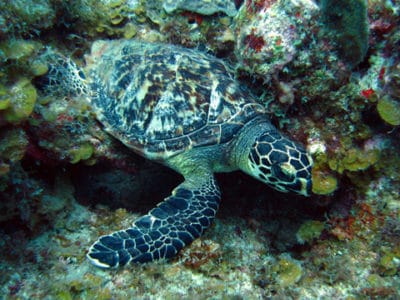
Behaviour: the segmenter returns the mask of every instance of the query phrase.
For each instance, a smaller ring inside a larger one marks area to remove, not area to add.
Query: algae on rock
[[[342,58],[352,66],[354,66],[360,63],[366,55],[368,48],[369,28],[367,16],[367,0],[322,0],[320,5],[322,12],[323,22],[325,26],[325,33],[335,42],[340,54]]]
[[[49,28],[54,25],[56,18],[56,12],[50,0],[37,0],[33,1],[29,0],[15,0],[11,1],[0,1],[0,20],[2,20],[0,28],[0,33],[8,34],[23,33],[29,31],[35,32],[35,30],[39,30]]]
[[[393,100],[390,96],[386,95],[380,99],[377,105],[377,110],[381,118],[387,123],[393,126],[397,126],[400,125],[400,101]]]
[[[168,14],[177,10],[184,10],[193,12],[198,13],[204,15],[211,15],[219,12],[223,12],[229,16],[235,16],[237,12],[234,2],[230,0],[216,0],[212,1],[202,0],[198,1],[186,0],[164,0],[163,7]]]
[[[23,120],[27,119],[32,112],[37,98],[37,92],[35,88],[28,79],[24,78],[15,83],[11,88],[9,92],[10,105],[4,111],[4,117],[7,122],[14,123],[18,123]]]

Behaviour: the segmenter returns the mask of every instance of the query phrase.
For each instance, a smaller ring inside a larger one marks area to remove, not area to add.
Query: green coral
[[[350,65],[354,66],[361,62],[365,56],[368,48],[369,28],[367,14],[367,0],[321,0],[321,8],[323,16],[323,21],[326,30],[322,33],[331,37],[339,49],[340,54]]]
[[[368,283],[373,287],[378,287],[384,285],[385,283],[384,279],[379,275],[377,274],[372,274],[367,277],[367,279]]]
[[[18,161],[22,159],[25,154],[27,145],[28,147],[28,142],[26,134],[21,128],[15,128],[10,130],[2,132],[0,136],[0,175],[5,175],[10,169],[10,164]]]
[[[320,236],[324,228],[324,223],[314,220],[308,220],[302,224],[296,234],[297,241],[302,244],[312,242],[312,241]]]
[[[381,118],[387,123],[391,125],[396,126],[400,125],[400,102],[393,99],[390,96],[386,95],[380,99],[377,105],[377,110]]]
[[[237,11],[233,2],[229,0],[228,1],[224,0],[213,0],[215,1],[203,0],[194,1],[190,0],[163,0],[163,7],[167,13],[171,13],[177,11],[177,10],[188,11],[197,13],[201,15],[212,15],[218,13],[224,13],[232,17],[236,15]]]
[[[379,261],[379,268],[382,275],[387,276],[393,276],[397,274],[399,272],[400,268],[400,246],[396,246],[392,249],[383,248],[383,253]]]
[[[36,102],[37,96],[37,92],[35,88],[27,78],[21,79],[10,88],[5,96],[3,96],[3,107],[6,107],[6,109],[2,110],[3,116],[6,121],[12,123],[18,123],[28,118],[32,112],[34,108]],[[9,100],[9,106],[4,104]]]
[[[8,95],[7,88],[5,86],[1,85],[0,86],[0,111],[9,108],[11,104],[10,97]]]
[[[64,9],[66,13],[78,31],[83,30],[87,33],[94,36],[100,33],[106,33],[110,35],[120,34],[121,35],[127,35],[127,37],[133,37],[136,33],[135,27],[132,23],[126,28],[122,26],[130,17],[134,16],[135,9],[138,8],[134,5],[130,4],[123,0],[79,0],[72,3],[66,3]],[[74,21],[71,20],[78,20],[78,22]]]
[[[99,288],[101,281],[100,277],[93,275],[89,273],[85,273],[83,280],[79,279],[73,280],[69,282],[63,283],[60,286],[56,285],[51,287],[55,289],[54,293],[57,297],[57,299],[61,299],[65,300],[81,298],[83,297],[89,299],[97,299],[101,300],[112,299],[111,291],[107,288]]]
[[[276,273],[277,283],[282,287],[287,287],[292,286],[300,280],[303,274],[302,266],[296,261],[290,258],[283,257],[272,267],[272,271]]]
[[[91,158],[94,152],[94,146],[88,143],[84,143],[84,144],[75,147],[69,151],[70,161],[72,164],[76,164],[80,161],[85,161]]]
[[[330,169],[342,173],[346,170],[351,171],[360,171],[365,170],[376,163],[379,159],[379,150],[375,149],[369,150],[365,150],[355,147],[343,151],[341,157],[337,157],[331,158],[328,162]]]
[[[20,39],[9,39],[11,40],[4,41],[0,43],[0,50],[2,54],[6,60],[16,60],[21,62],[25,60],[31,56],[35,51],[41,47],[41,45],[39,42],[31,41]]]
[[[73,298],[72,294],[68,291],[64,290],[62,290],[57,293],[56,294],[57,298],[61,300],[72,300]]]
[[[23,156],[27,147],[28,143],[26,134],[23,130],[19,128],[15,128],[4,132],[3,133],[0,138],[0,147],[1,159],[8,161],[13,162],[19,161]]]
[[[321,195],[328,195],[332,193],[336,190],[338,186],[338,182],[336,177],[332,174],[329,172],[320,170],[316,168],[312,170],[312,189],[313,193]]]
[[[48,71],[48,64],[45,62],[39,59],[35,60],[34,59],[30,65],[30,69],[31,73],[35,76],[41,76],[47,73]]]
[[[5,62],[0,69],[0,77],[4,76],[10,82],[26,77],[30,79],[34,76],[39,76],[45,74],[48,70],[46,65],[36,58],[38,54],[43,48],[43,44],[39,41],[20,39],[10,38],[0,42],[0,61]]]

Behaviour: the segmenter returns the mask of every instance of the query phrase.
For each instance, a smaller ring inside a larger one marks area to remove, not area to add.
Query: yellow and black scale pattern
[[[240,128],[250,120],[264,113],[262,106],[255,101],[248,90],[238,85],[230,68],[223,61],[197,51],[169,45],[146,43],[145,42],[121,41],[97,41],[92,48],[92,54],[89,58],[88,72],[90,80],[89,84],[92,94],[90,98],[96,109],[97,117],[109,132],[135,151],[152,159],[163,159],[194,147],[228,142]]]

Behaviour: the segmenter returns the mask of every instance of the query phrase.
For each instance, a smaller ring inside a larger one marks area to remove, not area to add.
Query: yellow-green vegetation
[[[379,287],[384,285],[385,284],[385,280],[380,275],[376,274],[372,274],[367,277],[367,279],[368,283],[373,287]]]
[[[333,193],[338,187],[338,179],[343,172],[351,179],[353,183],[359,182],[362,177],[359,172],[366,170],[372,166],[376,166],[380,159],[382,151],[377,148],[364,149],[364,148],[357,146],[353,143],[354,136],[350,136],[341,138],[337,148],[321,151],[313,155],[314,163],[314,167],[312,171],[312,192],[319,195],[328,195]],[[367,137],[363,135],[361,136],[357,136],[360,140],[364,140]],[[366,184],[362,183],[361,186]]]
[[[332,193],[336,190],[338,186],[338,182],[337,179],[331,172],[327,171],[323,171],[316,168],[312,170],[312,189],[313,193],[320,195],[327,195]]]
[[[41,43],[30,40],[16,39],[10,39],[0,43],[0,49],[2,53],[6,59],[16,60],[21,62],[27,59],[36,51],[42,47]]]
[[[28,79],[22,78],[12,86],[8,90],[6,93],[2,93],[6,95],[0,96],[3,99],[0,102],[5,109],[2,110],[2,114],[4,118],[7,122],[14,123],[19,123],[19,122],[27,119],[32,112],[37,98],[37,92],[35,88]]]
[[[76,29],[81,30],[83,27],[85,31],[91,35],[97,35],[100,33],[106,33],[110,35],[126,35],[127,38],[132,37],[136,34],[135,26],[132,24],[126,27],[121,26],[128,18],[129,16],[133,16],[135,7],[132,7],[123,0],[77,0],[72,5],[68,4],[68,10],[72,17],[78,17],[79,23],[83,23]]]
[[[272,270],[277,276],[276,275],[277,283],[282,287],[286,287],[291,286],[298,282],[300,280],[303,273],[302,268],[299,263],[290,258],[282,257],[276,264],[272,266]]]
[[[379,263],[379,267],[381,274],[381,275],[388,276],[392,276],[397,275],[395,274],[399,272],[400,264],[400,245],[398,245],[391,249],[384,248],[383,253],[380,259]]]
[[[63,300],[72,300],[73,298],[72,294],[68,291],[64,290],[62,290],[57,293],[56,294],[58,299]]]
[[[136,34],[137,33],[137,29],[135,25],[133,23],[129,23],[125,25],[123,31],[123,36],[125,39],[129,39],[133,38]]]
[[[9,164],[16,162],[22,159],[25,153],[28,142],[26,134],[21,128],[15,128],[10,130],[5,131],[0,134],[0,175],[3,175],[9,172]]]
[[[84,143],[84,144],[76,146],[70,150],[69,151],[70,163],[75,164],[79,162],[79,161],[83,161],[87,160],[91,158],[94,152],[94,146],[89,143]]]
[[[344,173],[352,182],[356,186],[360,188],[364,188],[368,185],[368,181],[371,179],[366,172],[362,172],[373,166],[376,166],[380,159],[381,153],[379,149],[370,149],[366,150],[350,144],[348,149],[344,146],[336,153],[331,155],[327,158],[326,163],[320,165],[322,171],[319,171],[317,167],[313,172],[313,190],[316,194],[320,194],[324,195],[332,193],[336,188],[338,184],[337,177]]]
[[[111,291],[107,288],[101,288],[102,279],[100,277],[87,273],[84,276],[84,280],[73,280],[65,284],[62,288],[62,290],[60,286],[53,287],[57,290],[53,294],[57,295],[57,299],[67,300],[80,298],[83,297],[89,299],[97,299],[101,300],[112,299]]]
[[[48,69],[48,65],[47,63],[43,61],[38,59],[39,60],[34,60],[30,65],[30,69],[31,73],[35,76],[41,76],[47,73]]]
[[[320,236],[324,228],[324,223],[314,220],[306,220],[300,227],[296,234],[297,241],[302,244],[312,242],[312,241]]]
[[[0,111],[3,110],[4,110],[11,106],[9,105],[11,104],[10,97],[8,97],[8,92],[6,87],[2,85],[0,85]]]
[[[380,116],[384,121],[390,125],[396,126],[400,125],[400,101],[397,101],[391,98],[389,95],[384,95],[379,101],[377,105],[377,110]]]
[[[379,150],[375,149],[369,150],[365,150],[353,147],[349,149],[342,152],[340,156],[329,159],[328,164],[331,170],[338,171],[341,175],[345,170],[352,171],[358,171],[365,170],[376,163],[379,159]]]
[[[39,53],[43,48],[43,44],[38,41],[10,38],[1,42],[0,43],[0,58],[5,64],[0,68],[0,72],[4,72],[4,74],[0,73],[0,77],[4,77],[10,82],[16,81],[22,78],[30,79],[34,76],[39,76],[45,74],[48,69],[47,63],[36,58]]]

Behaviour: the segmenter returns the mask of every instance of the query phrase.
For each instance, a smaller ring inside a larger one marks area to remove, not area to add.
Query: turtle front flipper
[[[210,174],[208,178],[198,178],[191,180],[187,180],[173,190],[172,194],[147,214],[136,220],[131,228],[100,237],[90,248],[87,256],[94,265],[105,268],[112,268],[125,265],[132,261],[141,263],[164,258],[170,258],[176,255],[178,251],[200,236],[208,228],[216,214],[220,200],[220,192],[213,177]]]

